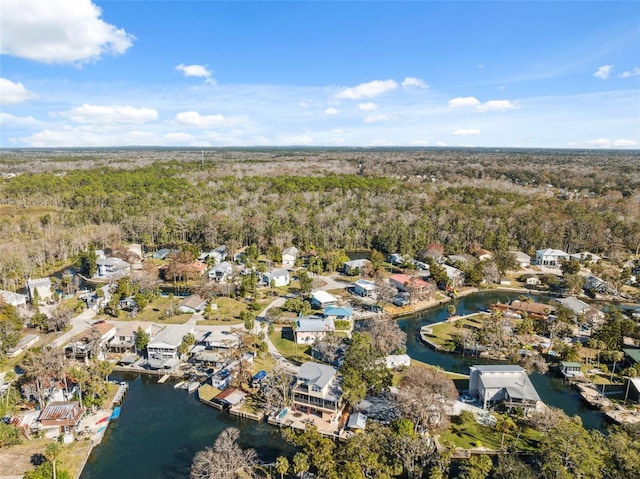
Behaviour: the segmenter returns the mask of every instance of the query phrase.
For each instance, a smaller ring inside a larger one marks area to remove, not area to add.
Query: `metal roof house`
[[[307,362],[302,365],[295,377],[295,384],[293,388],[293,405],[294,409],[304,411],[308,414],[317,414],[325,420],[331,420],[335,419],[339,416],[342,409],[342,392],[336,380],[337,370],[330,366],[312,362]]]
[[[312,307],[318,309],[333,307],[337,306],[338,299],[329,293],[325,291],[320,290],[311,293],[311,298],[310,302]]]
[[[524,369],[517,365],[477,365],[470,367],[469,394],[478,397],[480,403],[484,409],[503,407],[507,409],[521,408],[527,412],[537,407],[540,398]]]
[[[186,334],[193,333],[193,327],[188,325],[168,325],[152,339],[147,346],[148,362],[148,366],[153,369],[173,369],[177,366],[180,356],[178,352],[178,348]]]
[[[311,344],[316,341],[324,339],[327,335],[335,332],[335,324],[333,318],[301,318],[296,321],[295,335],[297,344]]]

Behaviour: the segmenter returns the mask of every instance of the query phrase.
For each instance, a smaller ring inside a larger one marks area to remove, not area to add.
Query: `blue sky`
[[[167,146],[438,146],[639,148],[640,136],[640,2],[361,2],[258,2],[182,1],[0,0],[0,147]]]

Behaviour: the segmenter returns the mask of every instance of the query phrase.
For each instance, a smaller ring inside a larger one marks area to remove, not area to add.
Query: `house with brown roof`
[[[432,287],[430,283],[418,277],[414,277],[404,274],[395,274],[389,277],[389,283],[401,292],[405,292],[421,290],[421,291],[426,290]]]
[[[76,431],[83,415],[85,411],[81,406],[79,401],[58,401],[47,404],[40,414],[39,421],[43,428],[57,428],[59,433],[63,434]]]
[[[520,317],[524,314],[533,319],[547,319],[550,314],[555,311],[556,308],[550,305],[526,301],[514,300],[511,304],[501,303],[492,304],[491,308],[502,312],[506,315],[512,315],[510,316]]]

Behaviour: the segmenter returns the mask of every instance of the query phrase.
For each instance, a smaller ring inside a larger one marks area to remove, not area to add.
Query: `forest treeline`
[[[231,249],[254,243],[261,248],[295,246],[319,251],[373,249],[385,252],[418,253],[432,243],[442,244],[448,253],[463,253],[478,245],[490,250],[518,249],[532,255],[536,249],[551,247],[571,252],[590,251],[617,260],[640,251],[640,155],[636,152],[582,153],[454,151],[245,151],[192,152],[187,158],[176,154],[133,150],[126,152],[109,152],[113,163],[109,166],[104,158],[73,157],[81,153],[39,152],[43,167],[35,173],[35,152],[4,151],[0,168],[5,173],[0,188],[0,287],[16,289],[26,276],[36,276],[50,266],[66,261],[91,244],[105,248],[124,241],[143,243],[147,248],[167,244],[192,243],[204,248],[226,243]],[[24,155],[22,164],[15,158]]]

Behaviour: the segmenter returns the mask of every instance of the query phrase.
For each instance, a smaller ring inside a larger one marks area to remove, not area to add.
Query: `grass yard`
[[[430,336],[430,341],[441,346],[449,343],[453,340],[453,336],[464,328],[471,329],[481,329],[484,323],[484,319],[488,317],[488,315],[480,313],[472,316],[436,325],[431,328],[432,332]]]
[[[270,372],[274,370],[277,365],[277,361],[269,354],[265,352],[265,357],[261,358],[258,356],[255,357],[252,368],[252,373],[255,374],[261,370],[266,370],[264,371]]]
[[[441,439],[452,442],[455,446],[466,449],[469,449],[482,446],[490,449],[499,450],[501,445],[501,441],[502,433],[493,427],[480,424],[475,421],[469,422],[462,422],[461,416],[453,416],[450,429],[441,435]],[[514,447],[515,444],[518,450],[527,451],[532,451],[536,449],[544,433],[523,426],[518,438],[518,430],[507,432],[504,436],[504,447]]]
[[[299,363],[303,363],[312,360],[310,353],[311,348],[305,345],[298,345],[292,340],[285,337],[284,338],[281,330],[276,330],[270,335],[270,339],[281,354],[289,360]]]

